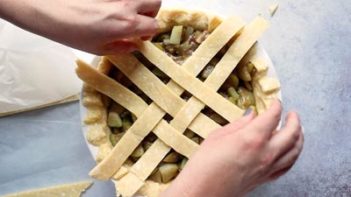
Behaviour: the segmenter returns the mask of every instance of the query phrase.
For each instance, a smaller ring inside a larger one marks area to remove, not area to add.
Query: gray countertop
[[[271,21],[271,27],[261,40],[263,45],[272,59],[282,84],[283,102],[286,110],[294,109],[300,113],[305,133],[305,141],[303,153],[294,167],[287,174],[276,181],[262,186],[253,191],[250,196],[351,196],[351,104],[351,4],[350,0],[321,0],[317,1],[293,0],[280,2],[279,9]],[[18,191],[35,187],[40,187],[88,179],[88,172],[94,166],[94,162],[83,139],[80,126],[79,105],[75,102],[41,110],[0,118],[0,154],[0,194]],[[97,182],[86,194],[86,196],[113,196],[114,192],[113,184],[106,182]],[[232,1],[240,5],[251,6],[259,11],[266,12],[270,1],[266,3],[256,3],[263,1],[256,0],[240,1]],[[252,5],[260,4],[257,8]]]

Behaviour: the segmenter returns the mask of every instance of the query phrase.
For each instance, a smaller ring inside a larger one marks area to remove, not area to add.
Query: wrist
[[[240,173],[235,173],[235,177],[232,173],[228,173],[224,172],[220,169],[216,170],[200,167],[199,169],[200,164],[196,163],[193,165],[189,163],[190,165],[185,167],[183,171],[178,176],[169,187],[163,194],[162,196],[169,197],[174,197],[178,196],[191,197],[216,196],[234,196],[239,197],[245,195],[244,189],[241,183],[243,178]]]
[[[194,169],[192,167],[188,166],[188,168],[183,170],[178,176],[172,183],[167,190],[163,193],[162,197],[174,197],[178,196],[189,197],[197,197],[210,196],[214,196],[216,188],[212,188],[216,185],[212,183],[211,175],[210,175],[206,173],[199,173]]]

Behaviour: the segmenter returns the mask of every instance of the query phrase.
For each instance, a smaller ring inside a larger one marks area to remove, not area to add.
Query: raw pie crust
[[[87,128],[87,138],[90,143],[100,148],[96,158],[98,165],[89,173],[92,177],[104,180],[112,179],[116,183],[116,190],[123,196],[132,196],[136,194],[147,196],[157,196],[169,185],[147,180],[150,175],[171,149],[188,158],[199,148],[198,144],[183,135],[184,130],[189,129],[203,138],[207,137],[210,132],[222,126],[201,112],[206,105],[226,120],[231,122],[241,117],[244,111],[219,94],[218,90],[238,64],[252,63],[256,71],[252,81],[253,91],[258,113],[262,113],[277,96],[280,87],[278,80],[267,76],[268,67],[266,60],[256,55],[256,41],[268,26],[268,22],[262,18],[258,17],[246,25],[240,18],[232,17],[222,20],[217,17],[200,12],[177,10],[161,10],[157,17],[161,32],[169,31],[174,25],[190,26],[197,29],[208,30],[210,34],[183,64],[179,65],[166,54],[149,41],[140,42],[140,52],[161,71],[172,79],[166,85],[131,54],[121,54],[103,57],[97,69],[83,62],[78,60],[77,74],[85,83],[83,90],[83,105],[88,109],[84,121]],[[107,96],[136,116],[136,120],[113,148],[109,138],[111,131],[107,124]],[[120,71],[152,100],[150,106],[136,94],[107,75],[115,65]],[[151,131],[155,134],[158,138],[134,164],[126,161],[134,150]],[[228,42],[231,43],[229,49],[217,64],[207,79],[203,82],[196,77],[208,63]],[[186,90],[193,96],[186,101],[179,96]],[[166,113],[174,118],[169,122],[163,119]]]

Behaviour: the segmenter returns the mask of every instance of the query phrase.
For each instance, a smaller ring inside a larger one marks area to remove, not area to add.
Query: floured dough
[[[42,188],[29,191],[22,192],[6,195],[2,197],[57,197],[61,196],[74,197],[80,197],[81,195],[92,183],[91,181],[86,181],[84,182],[75,183],[60,185],[46,188]]]

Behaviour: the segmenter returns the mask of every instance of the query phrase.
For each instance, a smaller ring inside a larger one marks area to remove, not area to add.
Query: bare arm
[[[0,0],[0,17],[11,22],[22,28],[66,45],[93,53],[98,54],[112,54],[117,52],[134,50],[135,46],[130,39],[147,37],[153,35],[157,30],[157,23],[154,17],[160,8],[161,0],[111,0],[109,1],[101,0],[16,0]]]

